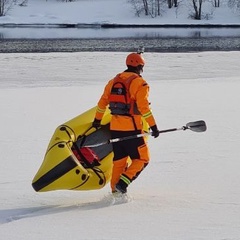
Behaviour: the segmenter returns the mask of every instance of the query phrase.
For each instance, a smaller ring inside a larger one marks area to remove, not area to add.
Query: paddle
[[[190,130],[196,132],[202,132],[206,131],[207,127],[205,121],[201,120],[193,122],[191,122],[187,123],[186,126],[183,126],[179,128],[173,128],[164,130],[160,130],[159,133],[174,132],[172,131],[184,130],[184,131],[189,129]],[[152,135],[152,132],[147,132],[149,133],[143,133],[129,136],[120,138],[110,139],[106,141],[99,143],[88,145],[83,146],[85,147],[98,147],[102,145],[108,144],[121,141],[132,139],[146,136],[151,135]]]

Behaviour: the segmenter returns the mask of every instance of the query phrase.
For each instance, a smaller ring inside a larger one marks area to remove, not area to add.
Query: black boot
[[[115,190],[123,194],[128,192],[127,191],[128,184],[126,183],[121,179],[120,179],[118,183],[117,183],[115,187],[117,189]]]

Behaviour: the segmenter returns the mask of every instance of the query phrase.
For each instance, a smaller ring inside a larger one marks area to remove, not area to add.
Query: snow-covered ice
[[[143,75],[149,83],[151,88],[150,97],[151,105],[160,129],[184,126],[188,122],[202,119],[206,121],[208,128],[206,133],[197,133],[190,131],[181,131],[163,134],[158,139],[148,138],[151,152],[151,163],[129,188],[132,201],[117,205],[108,205],[104,199],[110,190],[109,185],[98,191],[55,191],[44,193],[35,193],[31,186],[31,181],[41,164],[49,141],[56,127],[88,109],[95,106],[106,82],[117,73],[123,70],[126,53],[116,53],[99,52],[95,53],[76,53],[0,54],[0,130],[1,134],[0,141],[1,162],[0,175],[0,235],[3,240],[82,239],[123,239],[127,240],[150,239],[183,240],[218,240],[222,239],[235,240],[240,239],[240,174],[239,148],[240,130],[239,120],[240,84],[239,52],[166,53],[145,53],[146,65]]]

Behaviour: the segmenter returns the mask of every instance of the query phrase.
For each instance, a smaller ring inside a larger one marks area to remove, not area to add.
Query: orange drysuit
[[[140,113],[141,114],[134,114],[130,116],[122,115],[112,115],[110,126],[111,133],[113,138],[127,136],[137,134],[142,132],[143,126],[141,117],[144,117],[150,127],[157,125],[151,111],[149,104],[148,98],[149,92],[149,87],[146,81],[139,75],[135,73],[126,71],[119,74],[119,77],[125,80],[129,79],[133,74],[135,77],[132,81],[129,87],[129,92],[130,96],[135,102]],[[113,143],[113,150],[114,154],[113,165],[113,170],[111,182],[111,187],[114,192],[116,184],[120,178],[124,180],[129,185],[140,173],[149,162],[149,151],[144,138],[139,138],[137,139],[133,139],[120,142]],[[112,78],[107,84],[101,97],[98,103],[96,112],[95,119],[101,120],[106,108],[109,104],[109,98],[114,81]],[[127,167],[127,160],[129,156],[132,161],[131,165]]]

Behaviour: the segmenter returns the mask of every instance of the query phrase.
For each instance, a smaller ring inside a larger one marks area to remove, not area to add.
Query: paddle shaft
[[[160,134],[163,133],[171,132],[181,130],[187,130],[187,129],[191,130],[195,132],[203,132],[207,130],[206,125],[204,121],[203,120],[199,120],[201,121],[190,122],[185,125],[187,126],[183,126],[179,128],[173,128],[159,131]],[[133,139],[150,135],[152,135],[152,132],[147,132],[149,133],[145,133],[133,135],[125,137],[118,138],[112,139],[107,140],[107,141],[95,144],[83,146],[86,147],[97,147],[103,145],[112,143],[126,140]]]
[[[150,135],[152,135],[152,132],[147,132],[149,133],[143,133],[129,136],[120,138],[116,138],[107,140],[107,141],[95,144],[83,146],[86,147],[96,147],[116,142],[127,140],[138,138]],[[173,128],[164,130],[160,130],[159,133],[163,133],[176,131],[181,130],[185,130],[188,128],[182,127],[180,128]]]

